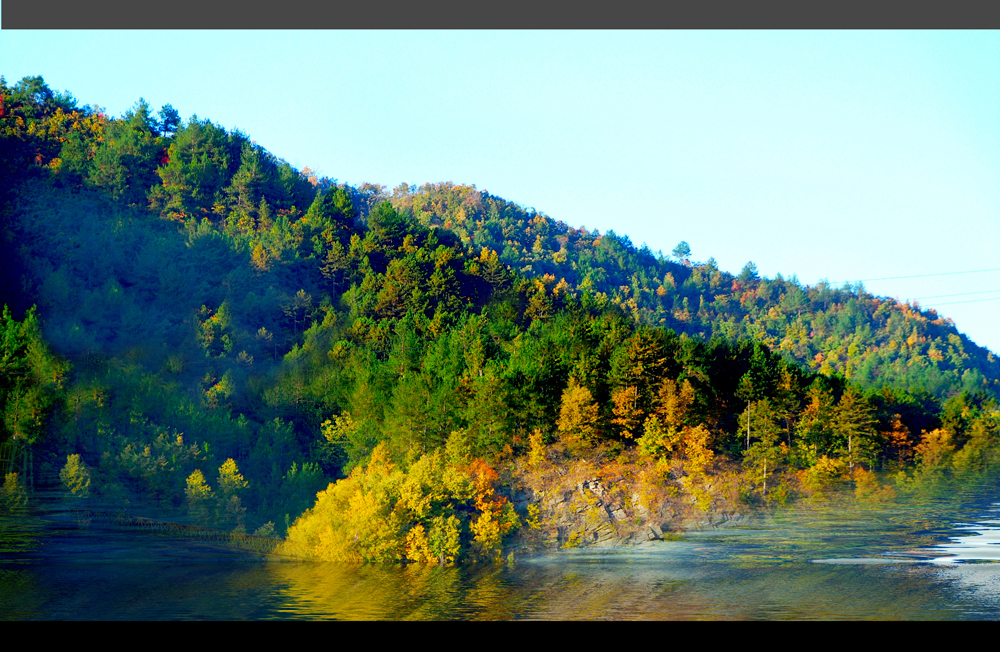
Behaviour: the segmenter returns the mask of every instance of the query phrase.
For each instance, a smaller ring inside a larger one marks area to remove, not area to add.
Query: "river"
[[[493,566],[450,567],[353,565],[282,560],[177,536],[78,520],[63,499],[36,500],[30,515],[0,516],[0,613],[5,620],[264,620],[280,619],[417,620],[959,620],[1000,618],[1000,496],[959,496],[883,508],[849,510],[828,505],[784,509],[747,525],[686,534],[682,538],[629,549],[574,549]]]

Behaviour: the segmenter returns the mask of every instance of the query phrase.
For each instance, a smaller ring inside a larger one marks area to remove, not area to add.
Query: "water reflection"
[[[578,549],[518,560],[513,566],[454,567],[356,565],[281,561],[166,535],[90,526],[51,514],[0,523],[0,611],[5,619],[157,619],[542,620],[959,619],[1000,617],[1000,564],[982,563],[997,560],[1000,522],[985,504],[958,507],[951,501],[929,501],[880,509],[847,510],[832,504],[779,512],[750,526],[690,533],[682,539],[625,550]]]
[[[928,554],[939,554],[927,561],[937,564],[956,564],[962,562],[996,562],[1000,560],[1000,520],[984,517],[973,523],[961,523],[954,525],[953,529],[966,534],[948,536],[952,543],[936,545]],[[998,511],[994,505],[993,516]]]

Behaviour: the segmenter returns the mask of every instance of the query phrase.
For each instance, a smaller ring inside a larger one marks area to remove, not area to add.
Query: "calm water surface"
[[[570,620],[921,619],[1000,619],[1000,535],[1000,492],[991,499],[964,500],[960,497],[892,508],[849,511],[828,507],[788,510],[751,525],[688,534],[682,539],[626,550],[571,550],[501,566],[455,568],[329,564],[283,561],[178,537],[77,521],[64,501],[38,499],[32,516],[15,520],[0,516],[0,615],[11,620],[212,619]]]

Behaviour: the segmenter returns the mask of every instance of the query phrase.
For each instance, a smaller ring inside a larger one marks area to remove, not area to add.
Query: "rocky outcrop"
[[[664,526],[659,515],[650,514],[647,510],[626,504],[618,498],[597,477],[582,481],[570,490],[532,491],[515,496],[515,505],[524,512],[529,504],[538,505],[537,528],[528,527],[528,543],[540,548],[564,548],[582,546],[622,546],[664,538]]]
[[[602,478],[593,465],[581,464],[570,468],[550,466],[544,473],[525,474],[510,496],[520,514],[534,514],[522,526],[517,546],[525,550],[540,550],[586,546],[618,547],[677,537],[684,531],[722,526],[742,522],[746,516],[721,495],[706,512],[700,509],[693,497],[682,491],[663,490],[657,495],[651,495],[641,476],[632,469],[613,480]]]

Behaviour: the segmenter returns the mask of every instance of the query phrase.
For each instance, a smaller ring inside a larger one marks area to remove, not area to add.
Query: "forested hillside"
[[[720,500],[714,479],[736,472],[747,505],[780,497],[815,496],[835,485],[854,482],[863,495],[886,497],[927,477],[989,471],[998,461],[1000,362],[934,314],[850,287],[802,286],[794,279],[761,279],[751,263],[737,275],[694,261],[683,242],[668,259],[613,233],[579,230],[469,186],[351,187],[295,169],[242,134],[193,115],[185,121],[168,105],[156,111],[141,100],[120,119],[51,91],[40,77],[0,84],[0,172],[3,176],[3,346],[0,370],[1,439],[29,442],[62,461],[62,481],[78,496],[96,496],[125,506],[152,505],[199,523],[287,539],[326,559],[440,561],[497,557],[511,537],[546,527],[541,501],[514,505],[512,491],[553,465],[596,464],[603,477],[638,477],[655,490],[627,508],[634,519],[654,519],[660,501],[680,496],[708,512]],[[20,480],[7,476],[8,494]]]
[[[669,257],[633,245],[627,236],[578,228],[468,186],[439,183],[413,187],[399,186],[387,197],[399,211],[427,226],[442,226],[456,233],[467,246],[497,251],[501,262],[527,276],[539,278],[549,291],[561,284],[573,291],[589,290],[642,323],[661,326],[702,338],[752,339],[814,371],[841,374],[869,389],[888,383],[898,387],[926,390],[940,396],[983,389],[996,396],[1000,365],[993,354],[964,337],[949,320],[939,318],[935,311],[866,293],[861,286],[801,285],[795,277],[761,278],[751,261],[736,275],[719,269],[713,258],[704,263],[692,262],[690,247],[681,241]]]

